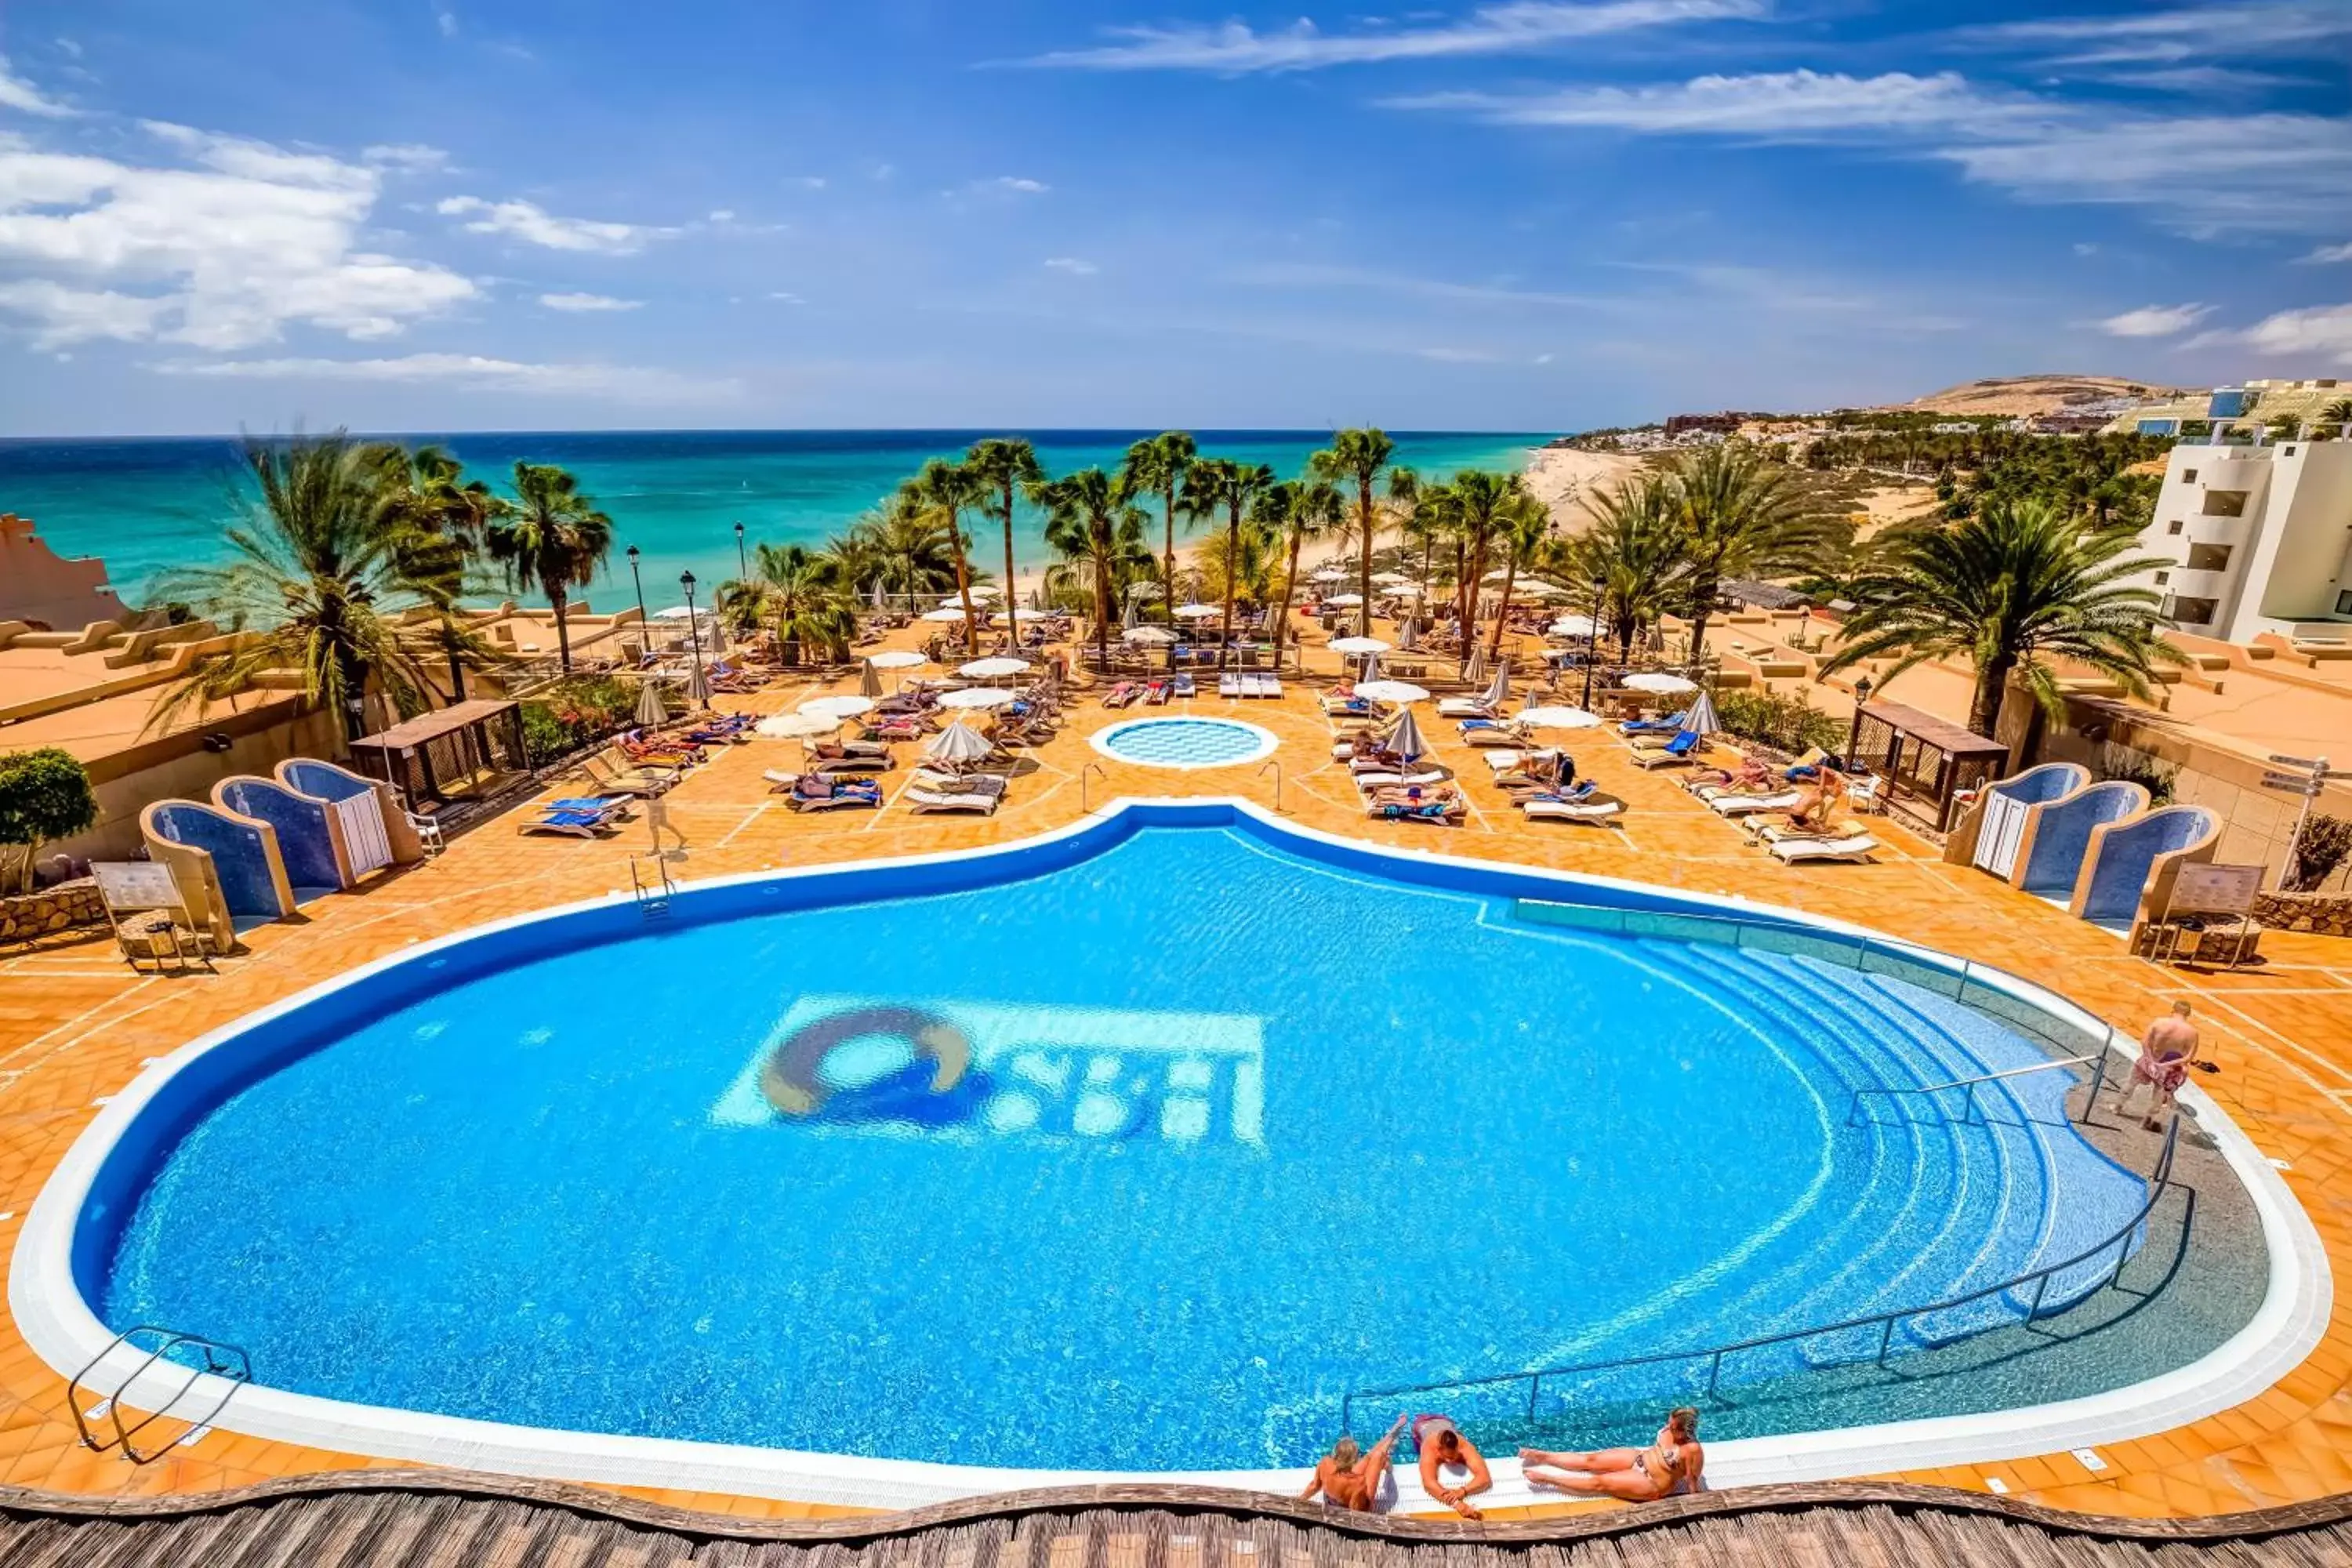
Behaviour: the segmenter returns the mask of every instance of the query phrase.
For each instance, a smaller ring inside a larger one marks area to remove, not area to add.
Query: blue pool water
[[[209,1109],[125,1188],[84,1284],[110,1326],[159,1321],[246,1346],[264,1383],[349,1400],[553,1426],[983,1464],[1155,1468],[1295,1464],[1326,1440],[1349,1390],[1710,1342],[1944,1297],[2053,1260],[2129,1216],[2140,1185],[2061,1126],[1847,1114],[1855,1086],[1927,1082],[2041,1058],[2018,1037],[1911,985],[1801,958],[1567,929],[1502,895],[1392,882],[1357,852],[1316,857],[1249,825],[1149,827],[1002,885],[703,921],[611,923],[618,936],[400,994]]]
[[[1150,765],[1192,768],[1228,764],[1253,760],[1272,751],[1274,742],[1268,732],[1258,727],[1223,720],[1168,717],[1143,720],[1118,726],[1097,738],[1100,748],[1123,760]]]

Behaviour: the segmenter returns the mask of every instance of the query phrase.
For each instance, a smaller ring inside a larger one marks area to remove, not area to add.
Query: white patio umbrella
[[[755,732],[764,736],[789,739],[809,739],[835,733],[840,729],[841,721],[838,717],[821,713],[795,712],[772,715],[758,721],[754,726]]]
[[[1379,638],[1359,636],[1349,636],[1333,639],[1328,645],[1331,650],[1349,657],[1381,653],[1389,650],[1391,645]]]
[[[1409,682],[1396,680],[1376,679],[1358,682],[1355,689],[1357,695],[1377,701],[1399,704],[1407,704],[1425,700],[1429,694],[1425,689]]]
[[[1598,727],[1602,721],[1599,716],[1582,709],[1563,705],[1530,707],[1516,716],[1517,721],[1533,728],[1574,730]]]
[[[1007,656],[996,656],[972,660],[959,667],[959,674],[974,679],[992,679],[1022,674],[1032,668],[1029,660]]]
[[[1483,645],[1474,645],[1469,655],[1463,664],[1460,676],[1465,683],[1475,684],[1486,678],[1486,658]]]
[[[943,693],[939,700],[939,706],[957,710],[987,710],[1007,706],[1018,700],[1020,694],[1014,690],[1000,688],[972,688]]]
[[[1363,601],[1360,595],[1349,593],[1328,596],[1322,602],[1328,605],[1341,607],[1353,607],[1360,605]]]
[[[866,662],[878,669],[911,668],[928,662],[926,656],[914,650],[887,649],[869,656]]]
[[[1388,748],[1397,752],[1409,763],[1431,751],[1419,728],[1412,711],[1408,707],[1390,731],[1387,740]]]
[[[1400,627],[1398,636],[1400,647],[1408,651],[1416,651],[1422,628],[1418,616],[1409,616]]]
[[[1490,708],[1498,708],[1507,701],[1509,695],[1509,673],[1507,662],[1503,667],[1498,668],[1491,683],[1482,694],[1482,702]]]
[[[1680,695],[1697,690],[1697,684],[1683,677],[1663,672],[1643,672],[1625,677],[1621,684],[1628,689],[1663,695]]]
[[[1590,637],[1596,632],[1595,623],[1587,616],[1571,614],[1562,616],[1552,622],[1549,629],[1553,635],[1572,637]]]
[[[875,704],[872,699],[857,694],[840,694],[808,699],[796,706],[801,713],[827,715],[836,721],[859,716],[872,710]]]
[[[1377,584],[1387,585],[1399,585],[1408,584],[1412,580],[1406,574],[1395,572],[1384,572],[1374,574],[1372,581]]]
[[[860,695],[869,698],[878,698],[883,695],[883,685],[879,672],[871,659],[861,660]]]
[[[871,597],[871,607],[877,611],[887,611],[888,606],[886,591],[882,582],[878,577],[875,582]]]
[[[1681,727],[1681,731],[1693,732],[1703,737],[1720,730],[1722,726],[1709,693],[1703,690],[1687,710]]]
[[[656,727],[667,722],[668,715],[657,684],[651,680],[641,681],[640,691],[634,715],[635,722],[642,727]]]
[[[1131,593],[1127,595],[1122,616],[1122,627],[1132,628],[1139,625],[1139,599]]]
[[[972,584],[965,590],[973,600],[992,600],[1001,597],[1001,591],[993,584]]]
[[[1312,580],[1318,582],[1337,582],[1346,580],[1349,574],[1344,568],[1337,566],[1327,566],[1318,570],[1312,574]]]
[[[969,763],[986,760],[995,753],[994,743],[960,720],[950,724],[924,744],[921,754],[928,761],[952,763]]]
[[[1177,635],[1157,626],[1140,626],[1129,628],[1121,634],[1124,641],[1139,645],[1170,645],[1178,640]]]
[[[687,693],[696,703],[707,707],[709,703],[709,692],[706,673],[701,661],[696,659],[691,666],[687,681]]]
[[[1379,677],[1379,653],[1366,654],[1357,678],[1359,682],[1375,681]]]
[[[966,618],[963,611],[959,605],[947,605],[924,613],[919,618],[928,622],[961,622]]]
[[[1175,607],[1172,613],[1178,618],[1189,620],[1202,620],[1221,617],[1223,611],[1220,606],[1196,603],[1189,603]]]

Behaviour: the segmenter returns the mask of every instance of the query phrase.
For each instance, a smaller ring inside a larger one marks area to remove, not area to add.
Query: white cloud
[[[805,304],[805,300],[800,295],[787,291],[772,291],[765,297],[773,301],[796,306]]]
[[[2197,58],[2238,58],[2296,50],[2312,44],[2352,35],[2352,10],[2337,0],[2260,0],[2256,3],[2195,5],[2095,16],[2044,18],[1966,28],[1958,35],[1965,40],[1998,46],[2072,50],[2044,62],[2053,66],[2143,62],[2168,63]]]
[[[1045,259],[1043,264],[1045,268],[1078,277],[1094,276],[1100,270],[1096,263],[1081,258],[1073,257],[1053,257]]]
[[[1032,66],[1109,70],[1187,69],[1231,75],[1305,70],[1344,65],[1510,53],[1541,48],[1576,39],[1682,23],[1763,16],[1766,0],[1509,0],[1474,10],[1468,16],[1429,26],[1326,35],[1307,18],[1284,30],[1261,34],[1236,20],[1217,26],[1116,28],[1113,42],[1092,47],[1055,51],[1021,63]]]
[[[722,400],[740,394],[740,384],[730,379],[703,380],[654,368],[586,363],[528,363],[469,354],[430,353],[390,358],[351,360],[304,357],[219,361],[166,361],[152,366],[161,374],[198,378],[446,385],[462,389],[579,396],[633,403],[681,403]]]
[[[46,118],[66,118],[76,112],[68,107],[48,97],[13,71],[5,56],[0,56],[0,107]]]
[[[2141,339],[2171,336],[2188,330],[2211,313],[2213,307],[2191,303],[2173,306],[2148,305],[2101,320],[2097,324],[2100,330],[2116,338]]]
[[[551,214],[534,203],[519,199],[494,203],[470,195],[442,199],[435,208],[440,215],[470,218],[462,226],[469,232],[500,236],[557,250],[626,255],[639,251],[651,240],[673,237],[681,231],[676,228],[566,217]]]
[[[152,122],[146,128],[192,166],[143,165],[0,142],[0,262],[18,275],[0,306],[27,321],[36,341],[48,346],[97,338],[163,340],[224,351],[274,342],[290,323],[309,324],[360,339],[377,339],[478,294],[474,282],[444,268],[354,248],[380,195],[381,173],[365,164]]]
[[[2325,264],[2352,261],[2352,241],[2342,244],[2320,247],[2298,259],[2305,264]]]
[[[1047,193],[1051,187],[1045,183],[1033,178],[1005,175],[974,181],[966,188],[976,194],[1039,195]]]
[[[2254,350],[2278,355],[2318,355],[2342,365],[2352,365],[2352,303],[2277,312],[2232,337]]]
[[[424,174],[436,172],[447,167],[450,155],[444,150],[420,143],[373,144],[362,150],[362,162],[374,167],[407,174]]]
[[[715,224],[725,224],[732,222],[737,216],[733,209],[719,208],[709,212],[709,221]]]
[[[2341,213],[2341,192],[2352,179],[2352,120],[2305,113],[2164,115],[1980,88],[1953,71],[1924,77],[1897,72],[1865,78],[1802,70],[1699,79],[1636,88],[1580,88],[1523,94],[1446,93],[1391,100],[1391,108],[1463,111],[1494,123],[1672,135],[1720,135],[1762,142],[1832,142],[1955,164],[1969,177],[2031,200],[2136,205],[2175,230],[2203,235],[2228,229],[2305,232]]]
[[[643,301],[585,292],[563,292],[560,293],[543,293],[539,296],[539,302],[545,307],[561,311],[579,313],[626,311],[641,308]]]
[[[436,6],[434,15],[438,33],[445,38],[455,37],[459,28],[459,21],[453,10]]]

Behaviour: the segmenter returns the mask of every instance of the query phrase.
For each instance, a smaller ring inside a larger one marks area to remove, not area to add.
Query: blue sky
[[[1230,11],[1213,0],[637,4],[498,0],[11,0],[0,25],[0,435],[166,433],[345,424],[362,428],[1166,425],[1568,429],[1723,406],[1787,408],[1906,397],[1979,375],[2076,370],[2183,383],[2352,370],[2352,0],[1868,4],[1862,0],[1507,0],[1502,5]]]

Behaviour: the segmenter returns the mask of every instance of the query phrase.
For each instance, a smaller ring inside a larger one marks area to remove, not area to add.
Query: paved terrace
[[[1622,829],[1524,820],[1487,784],[1485,762],[1433,718],[1424,730],[1463,781],[1474,810],[1460,828],[1367,822],[1343,770],[1327,762],[1331,733],[1307,683],[1292,680],[1282,701],[1198,699],[1190,710],[1246,717],[1281,737],[1280,811],[1301,825],[1373,840],[1744,897],[1842,918],[2000,966],[2053,987],[2131,1030],[2188,994],[2224,1072],[2208,1084],[2285,1175],[2315,1220],[2339,1278],[2352,1278],[2352,1209],[2343,1180],[2352,1145],[2352,947],[2323,938],[2267,937],[2268,966],[2235,975],[2163,970],[2126,956],[2118,940],[1976,872],[1944,865],[1931,847],[1888,825],[1874,864],[1785,867],[1742,843],[1738,833],[1597,731],[1570,736],[1580,768],[1630,805]],[[497,918],[626,888],[628,854],[647,847],[641,822],[600,843],[525,837],[496,819],[460,837],[440,859],[308,906],[302,919],[257,929],[216,976],[131,977],[108,943],[81,940],[0,956],[0,1248],[9,1248],[44,1177],[101,1103],[155,1058],[271,1000],[405,945]],[[993,818],[912,816],[900,800],[909,748],[886,780],[885,809],[794,815],[766,789],[761,770],[798,765],[797,742],[761,739],[721,751],[666,799],[688,842],[681,879],[1001,843],[1069,823],[1081,814],[1081,770],[1089,805],[1128,795],[1227,795],[1274,806],[1277,775],[1259,763],[1191,773],[1130,767],[1103,759],[1087,744],[1087,733],[1135,714],[1082,701],[1056,739],[1034,752]],[[2304,1366],[2252,1402],[2187,1427],[2102,1449],[2108,1468],[2095,1474],[2066,1453],[1894,1478],[2010,1496],[2053,1508],[2115,1516],[2194,1516],[2287,1505],[2352,1490],[2352,1310],[2339,1294],[2328,1337]],[[143,1469],[78,1447],[58,1376],[0,1321],[0,1486],[121,1497],[207,1491],[393,1463],[216,1431]],[[805,1519],[839,1510],[700,1492],[646,1492],[644,1500],[751,1518]],[[727,708],[781,710],[825,687],[782,680]]]

